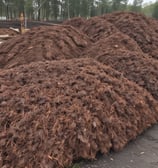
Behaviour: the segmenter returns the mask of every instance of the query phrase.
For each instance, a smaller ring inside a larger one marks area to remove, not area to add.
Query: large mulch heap
[[[5,35],[14,36],[18,35],[18,32],[16,32],[10,29],[4,28],[0,28],[0,35]]]
[[[4,70],[0,72],[0,146],[0,167],[17,167],[21,168],[26,167],[37,167],[58,168],[70,165],[72,161],[81,158],[95,158],[97,152],[100,151],[105,154],[111,149],[117,151],[123,148],[129,141],[133,139],[145,129],[158,121],[158,108],[157,103],[148,92],[134,83],[127,80],[118,72],[109,67],[90,59],[75,59],[73,60],[68,60],[48,62],[43,62],[33,63],[29,65],[25,65],[12,69]]]
[[[1,45],[0,46],[0,68],[11,68],[19,65],[26,64],[32,62],[48,60],[55,60],[77,58],[79,57],[81,53],[86,47],[90,45],[91,41],[85,34],[81,33],[77,30],[74,28],[70,26],[62,26],[58,25],[56,26],[46,26],[34,28],[30,31],[21,36],[19,36],[13,39],[9,40]]]
[[[123,33],[128,35],[136,41],[141,48],[144,53],[148,53],[149,54],[155,58],[158,59],[158,35],[156,26],[152,26],[156,24],[154,20],[148,18],[141,14],[135,13],[117,12],[115,13],[109,14],[102,16],[103,20],[106,20],[113,24]]]

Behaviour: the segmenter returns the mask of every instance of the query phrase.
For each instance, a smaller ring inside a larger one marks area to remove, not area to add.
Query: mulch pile
[[[91,38],[95,41],[100,40],[98,39],[107,37],[112,34],[119,31],[118,30],[113,24],[112,24],[104,19],[100,18],[102,17],[93,17],[87,20],[84,19],[79,17],[80,18],[75,18],[68,20],[64,21],[63,24],[66,25],[70,25],[78,29],[89,36]]]
[[[0,46],[0,68],[11,68],[19,65],[31,63],[32,62],[48,60],[57,60],[66,59],[77,58],[79,57],[81,53],[86,47],[90,45],[91,41],[85,34],[81,33],[77,30],[74,28],[70,26],[62,26],[58,25],[56,26],[48,26],[38,27],[34,28],[30,31],[21,36],[19,36],[13,39],[9,40],[1,45]]]
[[[114,25],[107,21],[99,17],[93,17],[89,19],[88,19],[82,27],[81,30],[95,41],[95,42],[102,38],[104,38],[104,39],[110,35],[114,33],[118,32],[118,30]]]
[[[148,54],[154,58],[158,59],[158,30],[158,21],[154,20],[155,19],[148,18],[143,15],[138,13],[128,12],[116,12],[114,13],[105,15],[97,17],[93,17],[81,23],[82,22],[76,21],[81,19],[79,18],[75,18],[76,22],[75,23],[79,25],[79,24],[82,26],[78,27],[81,30],[90,37],[91,37],[96,41],[97,41],[101,38],[103,38],[107,37],[112,34],[117,32],[120,31],[124,34],[125,34],[132,38],[139,45],[143,52]],[[77,27],[74,23],[73,25],[73,18],[72,21],[70,20],[66,23],[68,24]]]
[[[144,53],[147,53],[157,59],[158,59],[158,32],[157,34],[158,29],[157,26],[152,26],[156,24],[157,23],[153,20],[148,18],[141,14],[135,13],[118,12],[110,14],[109,14],[102,16],[103,20],[107,20],[108,21],[117,27],[123,33],[128,35],[136,41],[141,48]]]
[[[114,58],[116,53],[117,55],[118,50],[123,52],[124,51],[133,51],[141,53],[143,53],[141,49],[136,42],[127,35],[124,34],[118,31],[115,32],[115,33],[110,34],[105,37],[104,36],[104,35],[97,40],[93,45],[85,50],[85,53],[92,56],[96,56],[104,54],[104,53],[115,52],[114,56]]]
[[[91,47],[87,49],[83,55],[85,57],[95,58],[96,59],[102,63],[106,64],[104,65],[109,65],[120,72],[127,78],[135,82],[139,85],[145,88],[158,100],[158,62],[156,59],[152,59],[150,55],[146,55],[141,49],[138,44],[134,39],[127,35],[118,31],[118,32],[114,33],[111,35],[105,37],[103,36],[97,41]],[[134,29],[130,29],[127,25],[127,28],[130,30],[126,32],[129,32]],[[129,13],[129,19],[131,14],[133,16],[134,15]],[[123,13],[121,15],[124,17]],[[113,15],[115,16],[115,12]],[[96,23],[98,22],[96,19]],[[155,51],[158,51],[158,47],[157,50]]]
[[[5,35],[14,36],[18,35],[18,33],[10,29],[4,28],[0,28],[0,35]]]
[[[82,25],[83,27],[86,22],[86,19],[85,19],[81,17],[76,17],[71,19],[70,19],[63,22],[63,25],[70,25],[78,29],[82,29]]]
[[[0,167],[5,168],[17,167],[21,168],[26,167],[61,168],[69,165],[75,160],[81,158],[90,159],[94,159],[98,151],[105,154],[112,150],[117,151],[122,149],[127,143],[153,124],[158,122],[158,60],[156,60],[158,51],[158,36],[157,21],[148,18],[139,14],[119,12],[89,19],[75,18],[65,22],[61,25],[37,27],[23,35],[15,37],[0,45],[0,154]]]
[[[154,59],[149,58],[138,52],[131,51],[131,52],[124,50],[106,50],[106,47],[105,49],[106,51],[103,50],[100,55],[95,54],[98,50],[98,48],[96,44],[96,48],[94,48],[88,52],[87,52],[86,56],[91,57],[89,58],[94,58],[100,62],[106,64],[104,65],[108,65],[122,73],[126,78],[137,83],[140,86],[148,90],[157,101],[158,99],[158,61],[152,60]]]
[[[100,151],[105,154],[111,149],[117,151],[123,148],[129,141],[133,139],[145,129],[158,120],[158,108],[157,103],[148,92],[144,90],[140,87],[124,78],[121,74],[109,67],[90,59],[76,59],[72,60],[68,60],[49,62],[43,62],[33,63],[29,65],[25,65],[12,69],[0,71],[0,124],[0,167],[37,167],[58,168],[70,165],[74,159],[83,158],[95,158],[97,152]]]

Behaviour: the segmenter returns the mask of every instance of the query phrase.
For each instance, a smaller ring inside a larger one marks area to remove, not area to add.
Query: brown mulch
[[[78,58],[83,50],[91,44],[91,40],[84,34],[80,32],[74,28],[70,26],[64,25],[57,25],[55,26],[45,26],[33,28],[33,29],[21,36],[19,36],[13,39],[9,40],[1,45],[0,46],[0,68],[11,68],[19,65],[31,63],[32,62],[48,60],[58,60],[65,59]]]
[[[151,17],[149,21],[156,33],[158,33],[158,20],[153,18],[152,19]]]
[[[104,20],[106,20],[108,21],[114,25],[123,33],[128,35],[136,41],[144,53],[146,53],[150,55],[154,58],[158,59],[158,35],[157,30],[158,30],[156,26],[153,25],[155,25],[157,21],[152,21],[152,19],[148,18],[145,16],[141,14],[129,12],[115,12],[117,13],[108,14],[100,17]]]
[[[11,167],[25,168],[33,167],[58,168],[70,165],[72,161],[81,158],[91,159],[95,158],[97,152],[106,153],[111,149],[115,151],[121,150],[129,141],[133,139],[144,130],[153,124],[158,120],[158,108],[157,103],[148,92],[134,83],[127,80],[118,72],[109,67],[90,59],[75,59],[71,60],[37,62],[27,65],[20,66],[16,68],[0,71],[0,167],[10,168]]]

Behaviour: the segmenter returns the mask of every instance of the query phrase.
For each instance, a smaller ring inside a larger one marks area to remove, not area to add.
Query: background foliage
[[[143,0],[134,0],[133,4],[128,4],[128,0],[0,0],[0,17],[5,17],[8,19],[19,19],[19,16],[21,12],[25,13],[28,19],[41,20],[63,20],[69,18],[82,16],[87,18],[92,16],[99,15],[112,12],[115,11],[120,11],[118,10],[126,11],[143,12],[144,14],[158,18],[158,1],[154,3],[146,5],[147,6],[142,6]]]

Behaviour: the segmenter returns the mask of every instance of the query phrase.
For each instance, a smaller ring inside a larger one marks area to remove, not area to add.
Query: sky
[[[157,0],[144,0],[143,3],[143,4],[155,2]],[[129,3],[133,3],[134,0],[129,0]]]

